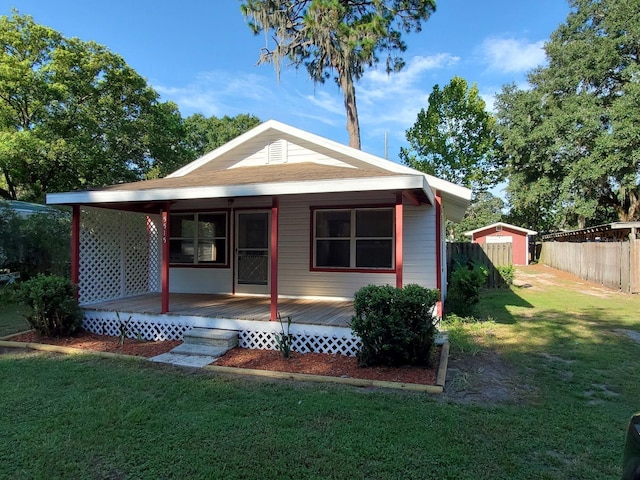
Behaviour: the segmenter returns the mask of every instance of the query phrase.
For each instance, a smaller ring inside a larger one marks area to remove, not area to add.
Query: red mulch
[[[231,350],[215,362],[215,365],[285,372],[352,378],[430,385],[435,385],[441,348],[437,347],[437,361],[431,368],[419,367],[370,367],[364,368],[358,367],[356,358],[342,355],[335,355],[315,353],[308,353],[304,354],[293,352],[288,360],[279,351],[236,348]]]
[[[441,349],[438,346],[436,360],[431,368],[421,367],[372,367],[364,368],[358,367],[356,357],[315,353],[301,354],[293,351],[290,359],[284,359],[279,351],[238,348],[232,349],[214,363],[216,365],[263,370],[352,378],[430,385],[435,385]],[[61,338],[44,337],[32,331],[11,338],[12,341],[48,344],[97,351],[108,352],[146,357],[150,357],[167,352],[182,342],[178,341],[138,341],[134,339],[125,339],[124,345],[118,345],[118,337],[99,335],[82,331],[71,337]]]
[[[183,342],[179,341],[139,341],[135,339],[125,339],[124,344],[119,346],[119,338],[114,336],[100,335],[83,331],[79,332],[71,337],[58,338],[54,337],[44,337],[34,331],[30,331],[11,338],[10,341],[38,343],[105,352],[146,357],[152,357],[167,352]]]

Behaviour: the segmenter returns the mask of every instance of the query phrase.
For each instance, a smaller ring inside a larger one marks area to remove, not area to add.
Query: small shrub
[[[41,334],[47,336],[67,336],[72,334],[81,326],[83,315],[74,296],[74,286],[69,280],[58,276],[47,276],[40,274],[21,284],[19,292],[19,297],[22,302],[31,308],[31,312],[26,318],[30,325]]]
[[[515,278],[515,269],[513,265],[508,265],[506,266],[500,266],[496,267],[502,278],[507,286],[512,286]]]
[[[463,265],[459,264],[455,266],[449,281],[446,303],[446,308],[448,312],[452,312],[461,316],[467,316],[471,311],[473,306],[479,302],[479,298],[480,288],[484,286],[488,276],[488,270],[481,265],[471,262],[469,262]]]
[[[413,283],[402,288],[369,285],[360,289],[356,294],[354,300],[355,315],[351,322],[352,331],[361,339],[362,344],[358,357],[359,366],[388,365],[392,366],[405,364],[414,365],[429,365],[433,349],[435,332],[433,310],[439,296],[439,290],[430,290]]]
[[[118,345],[124,345],[125,340],[129,332],[129,325],[131,321],[132,317],[130,315],[126,321],[122,321],[120,317],[119,312],[116,312],[116,316],[118,321],[119,330]]]
[[[290,358],[292,347],[293,336],[289,333],[292,321],[290,316],[287,317],[287,328],[285,333],[284,324],[281,317],[279,313],[278,316],[281,327],[281,333],[275,333],[275,337],[278,349],[282,354],[284,358]]]

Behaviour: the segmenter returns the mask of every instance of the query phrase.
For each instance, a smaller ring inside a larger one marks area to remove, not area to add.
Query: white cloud
[[[457,63],[461,59],[446,53],[442,53],[431,56],[415,56],[409,59],[403,69],[399,72],[388,74],[384,68],[378,68],[369,72],[365,73],[360,86],[361,90],[360,96],[365,98],[369,101],[379,98],[387,98],[392,94],[400,92],[404,94],[409,90],[419,89],[423,84],[424,76],[432,71],[449,67]]]
[[[339,115],[344,115],[344,104],[342,100],[342,96],[337,87],[333,89],[339,94],[333,94],[326,91],[317,91],[312,95],[300,95],[303,99],[329,113]]]
[[[238,113],[254,113],[254,105],[275,104],[277,101],[270,82],[263,77],[258,75],[244,73],[236,75],[221,71],[212,71],[199,74],[191,83],[181,87],[174,87],[159,85],[153,85],[165,100],[171,100],[178,104],[184,116],[194,113],[201,113],[207,116],[234,115]]]
[[[516,73],[525,72],[545,63],[546,59],[544,48],[544,41],[539,41],[531,43],[523,39],[505,38],[488,38],[480,45],[479,50],[484,62],[488,64],[490,69],[504,73]]]

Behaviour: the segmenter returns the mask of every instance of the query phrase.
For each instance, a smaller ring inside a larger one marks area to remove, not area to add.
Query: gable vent
[[[280,164],[287,163],[287,141],[280,139],[268,145],[268,153],[267,164]]]

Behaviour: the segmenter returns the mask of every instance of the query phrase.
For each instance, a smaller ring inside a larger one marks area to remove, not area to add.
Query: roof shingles
[[[249,185],[254,184],[291,182],[300,182],[339,179],[362,178],[393,176],[403,176],[409,174],[400,174],[376,167],[360,168],[349,168],[309,163],[295,163],[291,164],[270,165],[257,167],[243,167],[224,170],[203,172],[198,170],[183,176],[141,181],[106,187],[102,190],[116,191],[125,190],[129,191],[216,186]]]

